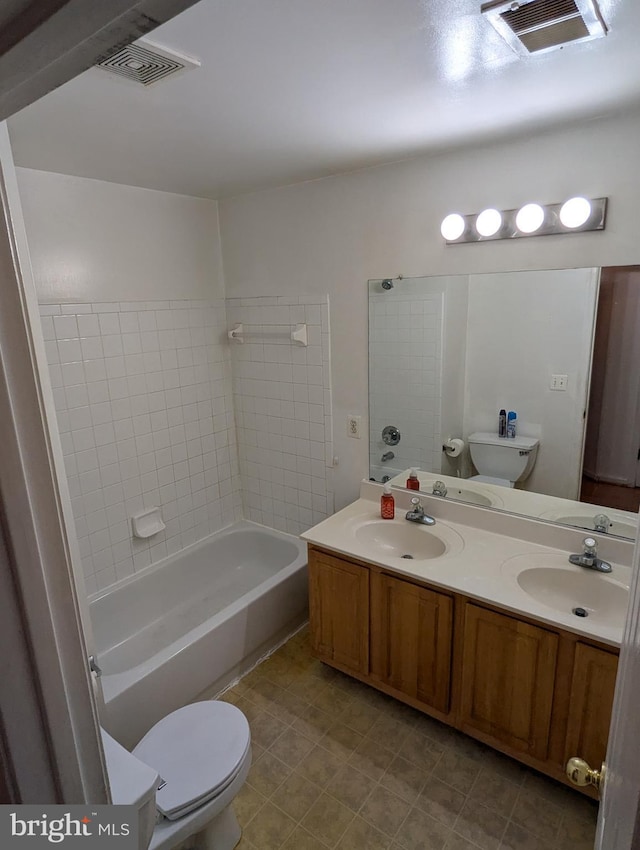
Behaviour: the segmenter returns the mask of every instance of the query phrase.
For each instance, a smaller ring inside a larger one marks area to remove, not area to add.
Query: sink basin
[[[463,488],[455,488],[449,487],[446,498],[462,501],[472,504],[484,506],[490,506],[494,504],[492,500],[484,494]]]
[[[555,517],[556,522],[574,526],[588,530],[594,531],[594,515],[589,516],[585,515],[574,515]],[[636,526],[619,520],[610,518],[611,522],[607,533],[635,539],[636,531]]]
[[[503,564],[503,571],[515,577],[519,587],[535,600],[556,611],[576,617],[576,625],[580,622],[610,626],[621,626],[625,619],[630,591],[626,585],[598,572],[571,565],[563,555],[550,554],[546,555],[521,555],[510,559]]]
[[[382,520],[374,520],[358,526],[355,531],[355,537],[359,543],[374,549],[383,556],[419,560],[433,559],[441,556],[447,551],[447,546],[436,532],[425,526],[407,522],[401,525],[393,522]]]

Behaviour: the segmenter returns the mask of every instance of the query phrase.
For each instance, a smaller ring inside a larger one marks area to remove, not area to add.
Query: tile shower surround
[[[332,435],[330,375],[329,315],[327,299],[316,296],[280,297],[231,298],[226,301],[229,328],[242,322],[246,335],[244,344],[231,344],[234,398],[239,460],[246,518],[296,535],[333,513],[332,468]],[[298,322],[307,324],[308,347],[292,344],[289,333]]]
[[[221,528],[241,516],[241,500],[235,444],[230,367],[225,338],[224,302],[182,301],[41,305],[41,316],[73,510],[88,593],[99,590]],[[166,529],[148,540],[131,538],[130,516],[153,505],[161,507]]]
[[[380,456],[390,449],[381,440],[382,429],[390,423],[398,427],[402,435],[401,442],[391,448],[395,456],[387,465],[399,469],[417,466],[423,469],[439,469],[441,461],[442,343],[443,293],[424,292],[424,281],[402,280],[402,286],[389,291],[370,293],[369,301],[370,371],[370,467],[385,468]]]
[[[41,317],[87,592],[96,592],[242,517],[242,495],[247,517],[296,534],[327,515],[328,477],[310,453],[318,453],[318,429],[299,420],[305,414],[317,416],[317,408],[294,406],[292,418],[270,416],[268,425],[299,434],[276,455],[250,427],[241,430],[240,461],[247,479],[240,477],[234,420],[230,349],[237,347],[228,343],[225,301],[178,301],[40,305]],[[298,370],[284,375],[267,344],[262,363],[274,363],[263,377],[265,389],[238,381],[237,403],[245,410],[255,405],[272,413],[280,396],[301,395],[299,383],[319,375]],[[130,515],[155,505],[160,506],[167,528],[147,541],[131,538]],[[322,311],[315,298],[309,306],[311,349],[312,362],[320,352],[323,391],[326,383],[322,354]],[[279,305],[278,319],[291,317],[290,308],[307,309],[297,299],[254,299],[241,299],[243,309],[261,307],[262,322],[269,320],[262,307]],[[329,409],[328,391],[322,395],[323,434]]]

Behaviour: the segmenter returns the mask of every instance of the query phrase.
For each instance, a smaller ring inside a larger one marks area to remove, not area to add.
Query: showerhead
[[[393,289],[394,285],[393,281],[390,279],[386,279],[382,280],[381,285],[382,289],[386,291]]]

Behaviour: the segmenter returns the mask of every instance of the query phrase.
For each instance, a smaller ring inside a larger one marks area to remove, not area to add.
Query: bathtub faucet
[[[390,451],[388,451],[383,454],[380,461],[385,462],[391,460],[395,458],[394,452]]]

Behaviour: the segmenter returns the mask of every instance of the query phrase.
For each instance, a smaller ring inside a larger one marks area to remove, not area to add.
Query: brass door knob
[[[586,761],[578,757],[572,757],[567,762],[565,769],[567,776],[572,783],[578,786],[582,787],[591,785],[599,790],[604,774],[604,766],[599,770],[593,770]]]

